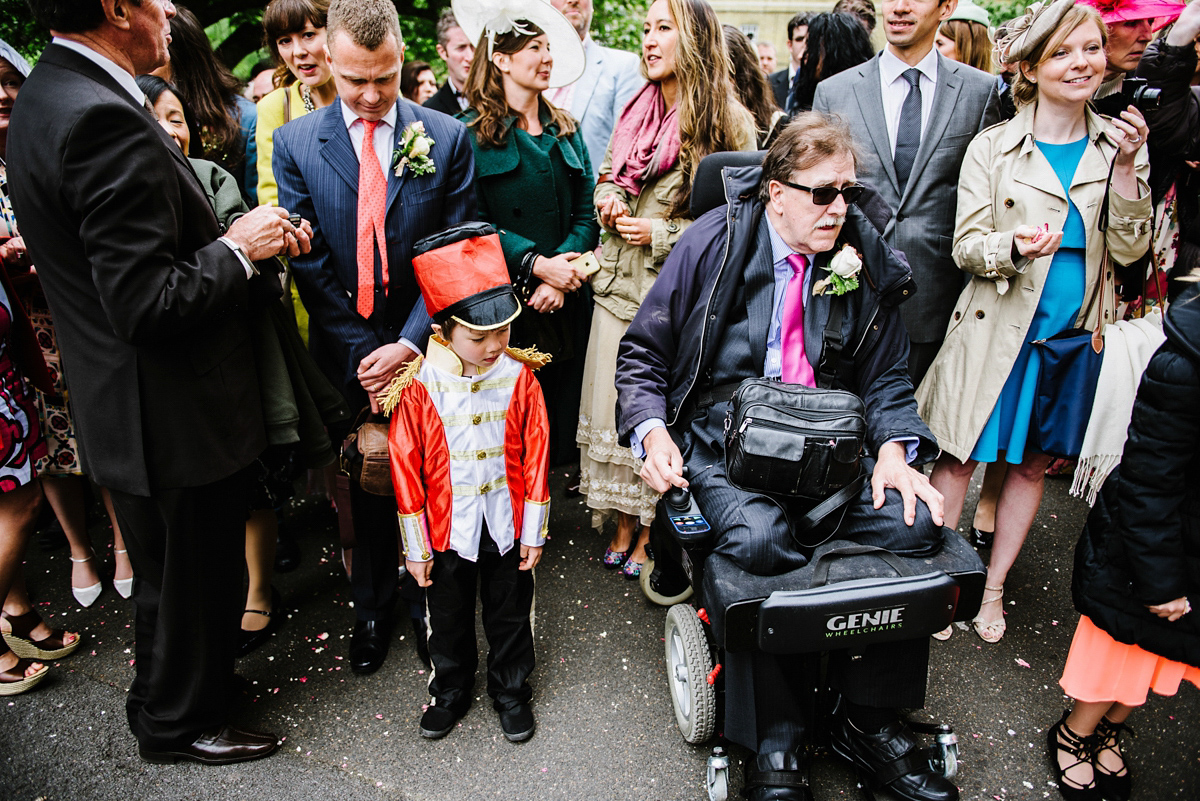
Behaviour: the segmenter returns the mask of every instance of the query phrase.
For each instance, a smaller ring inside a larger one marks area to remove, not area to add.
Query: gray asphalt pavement
[[[149,765],[139,760],[124,717],[124,691],[132,677],[132,607],[109,587],[92,609],[79,609],[69,594],[67,551],[30,550],[26,574],[40,610],[56,626],[81,630],[88,641],[34,692],[0,701],[0,801],[183,799],[402,799],[414,801],[473,799],[605,801],[705,800],[704,771],[710,748],[684,744],[674,723],[664,668],[662,633],[665,610],[647,603],[634,583],[603,570],[599,561],[605,542],[588,527],[588,514],[578,499],[562,500],[562,471],[556,471],[550,543],[537,574],[537,669],[533,678],[538,729],[532,741],[514,746],[503,738],[485,693],[449,737],[432,743],[416,735],[428,677],[416,658],[407,629],[400,627],[385,666],[371,677],[353,675],[346,660],[353,613],[334,548],[335,534],[310,502],[289,513],[305,555],[300,569],[276,579],[292,615],[274,640],[238,664],[253,690],[235,716],[238,723],[278,733],[284,740],[280,754],[259,762],[221,768]],[[998,645],[985,645],[972,631],[958,630],[948,642],[934,642],[926,718],[953,723],[962,744],[959,784],[965,799],[1057,799],[1045,753],[1044,733],[1065,707],[1057,682],[1077,617],[1071,606],[1069,587],[1073,546],[1086,512],[1082,503],[1067,496],[1068,481],[1054,480],[1006,589],[1007,635]],[[1126,745],[1138,799],[1200,799],[1200,750],[1197,745],[1200,693],[1186,684],[1175,698],[1152,698],[1130,721],[1139,735]],[[815,760],[813,778],[817,801],[857,797],[854,775],[838,761],[823,755]],[[97,549],[111,575],[111,546],[97,528]]]

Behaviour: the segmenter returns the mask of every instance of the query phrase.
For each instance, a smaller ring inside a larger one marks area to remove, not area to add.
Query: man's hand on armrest
[[[689,485],[683,477],[683,461],[680,451],[670,436],[666,428],[656,427],[646,434],[643,444],[645,451],[644,463],[640,474],[644,481],[657,492],[664,493],[674,486],[685,488]]]
[[[906,447],[902,441],[891,441],[880,447],[876,465],[871,477],[874,508],[881,508],[885,499],[885,488],[893,488],[900,492],[903,499],[905,523],[910,526],[914,525],[916,514],[916,499],[921,499],[928,507],[934,523],[939,526],[943,525],[943,495],[930,484],[928,479],[923,473],[908,466],[906,462]]]

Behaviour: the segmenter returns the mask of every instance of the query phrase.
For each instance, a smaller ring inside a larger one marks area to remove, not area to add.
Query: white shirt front
[[[879,68],[881,83],[883,108],[891,150],[894,157],[900,113],[904,102],[912,88],[902,74],[911,67],[885,47],[880,56]],[[915,67],[922,73],[918,83],[921,91],[921,119],[922,133],[927,129],[937,83],[938,66],[936,49],[932,49]]]
[[[373,147],[386,180],[395,143],[395,131],[398,112],[396,104],[392,106],[378,122],[374,130]],[[339,100],[343,119],[346,124],[353,148],[361,163],[365,124],[345,103]]]

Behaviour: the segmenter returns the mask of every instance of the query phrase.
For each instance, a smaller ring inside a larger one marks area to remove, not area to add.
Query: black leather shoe
[[[752,801],[813,801],[813,796],[808,782],[807,771],[803,770],[797,755],[791,752],[781,751],[760,753],[746,763],[745,785],[747,797]]]
[[[511,708],[498,710],[502,730],[505,738],[511,742],[522,742],[531,738],[536,728],[536,723],[530,705],[526,703],[521,703]]]
[[[440,739],[452,730],[462,715],[444,706],[430,705],[423,714],[419,726],[419,731],[421,736],[428,739]]]
[[[957,801],[959,794],[958,788],[942,775],[933,770],[926,755],[918,745],[909,727],[898,719],[886,725],[879,732],[870,734],[859,731],[849,720],[841,709],[834,713],[830,746],[833,751],[859,769],[875,788],[883,787],[898,797],[912,801]]]
[[[418,657],[426,669],[431,669],[431,661],[428,643],[428,630],[424,619],[420,618],[411,618],[414,637],[414,641]]]
[[[383,664],[388,652],[391,636],[391,622],[387,620],[376,620],[370,621],[358,620],[355,625],[349,652],[352,671],[359,674],[371,674]]]
[[[278,749],[278,740],[275,735],[243,731],[230,726],[224,726],[204,733],[189,745],[169,750],[153,750],[139,746],[139,754],[144,761],[160,764],[172,764],[183,761],[209,765],[223,765],[253,760],[269,756]]]

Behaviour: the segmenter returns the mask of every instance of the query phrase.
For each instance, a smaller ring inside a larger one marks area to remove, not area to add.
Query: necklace
[[[311,89],[307,84],[302,84],[300,88],[300,92],[306,112],[311,113],[316,109],[312,99]]]

